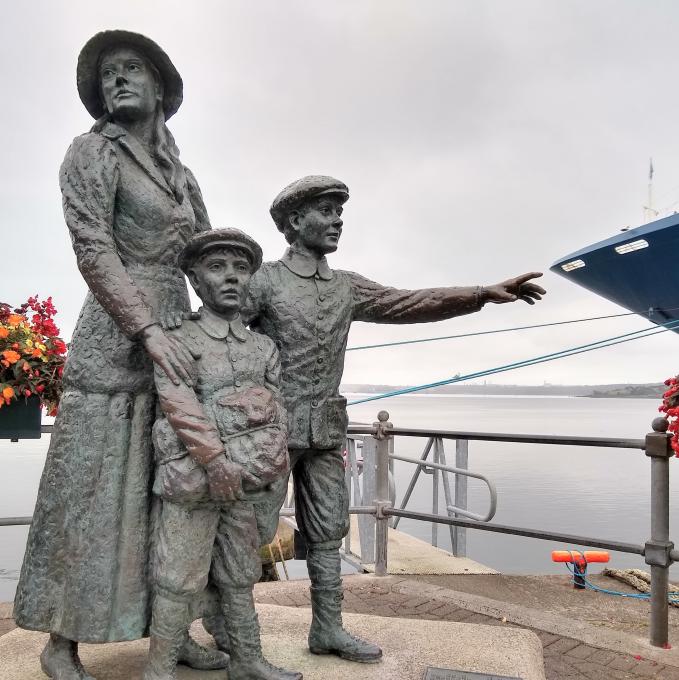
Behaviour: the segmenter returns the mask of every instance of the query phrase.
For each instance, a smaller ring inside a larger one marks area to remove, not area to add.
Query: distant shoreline
[[[420,394],[503,395],[565,396],[595,398],[644,398],[661,400],[666,387],[663,383],[648,383],[644,384],[573,385],[532,385],[458,384],[422,390]],[[407,388],[409,386],[397,385],[343,384],[339,390],[344,393],[378,394]]]

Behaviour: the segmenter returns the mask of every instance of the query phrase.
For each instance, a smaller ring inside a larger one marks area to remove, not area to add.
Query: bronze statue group
[[[89,288],[73,337],[63,378],[64,392],[47,456],[13,610],[18,626],[51,634],[41,656],[42,671],[54,680],[93,680],[78,657],[78,642],[99,643],[151,638],[144,680],[172,680],[178,663],[204,670],[226,668],[230,680],[293,680],[303,675],[273,666],[262,655],[252,589],[262,573],[258,549],[273,539],[292,473],[297,527],[306,541],[312,608],[308,650],[366,664],[380,661],[381,648],[343,629],[339,547],[350,526],[342,455],[347,427],[346,400],[338,393],[351,321],[386,323],[430,322],[479,311],[487,302],[538,301],[544,293],[532,272],[495,285],[404,290],[381,285],[352,272],[331,269],[325,256],[338,248],[349,191],[345,184],[328,176],[307,176],[285,187],[274,199],[269,212],[289,246],[279,261],[262,263],[262,249],[251,236],[237,229],[211,229],[198,184],[183,163],[166,122],[182,104],[182,79],[166,53],[153,41],[136,33],[115,30],[98,33],[87,42],[78,59],[77,84],[81,100],[95,120],[91,131],[73,140],[60,171],[64,213],[79,268]],[[189,625],[198,618],[215,639],[217,649],[201,646],[189,636]],[[185,276],[203,302],[201,309],[191,314]]]

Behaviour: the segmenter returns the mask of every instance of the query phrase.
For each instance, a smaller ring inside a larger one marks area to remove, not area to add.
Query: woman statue
[[[154,362],[175,382],[187,377],[192,357],[162,328],[180,325],[182,314],[190,309],[184,276],[178,266],[178,254],[195,232],[211,228],[198,185],[190,171],[179,161],[179,152],[166,123],[182,103],[182,79],[169,58],[157,44],[140,34],[117,30],[98,33],[82,48],[77,65],[77,87],[83,104],[96,121],[91,131],[73,140],[59,173],[64,212],[79,267],[89,289],[73,335],[63,379],[64,391],[47,456],[13,610],[19,627],[51,633],[40,660],[44,672],[55,680],[92,680],[78,659],[77,642],[99,643],[138,639],[148,632],[149,614],[152,443],[151,431],[155,416]],[[187,637],[179,661],[203,669],[227,666],[227,655],[200,647]]]

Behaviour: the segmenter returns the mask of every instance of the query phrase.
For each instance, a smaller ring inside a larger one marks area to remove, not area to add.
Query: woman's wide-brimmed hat
[[[77,66],[77,86],[80,98],[88,112],[97,120],[106,112],[100,89],[99,61],[103,52],[110,48],[123,45],[135,48],[151,61],[160,74],[163,81],[163,108],[166,121],[179,109],[183,99],[183,83],[181,77],[168,56],[154,41],[138,33],[122,30],[109,30],[98,33],[88,40],[79,55]]]

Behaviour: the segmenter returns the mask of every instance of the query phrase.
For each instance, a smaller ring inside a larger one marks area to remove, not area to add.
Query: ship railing
[[[359,566],[371,563],[377,576],[386,576],[388,572],[388,530],[404,518],[432,523],[432,543],[437,545],[437,525],[449,526],[453,555],[466,555],[466,529],[481,530],[597,548],[643,556],[651,572],[650,644],[657,647],[668,647],[668,601],[669,567],[679,559],[679,552],[669,538],[669,460],[674,454],[666,418],[655,418],[652,431],[642,439],[510,434],[400,428],[391,424],[387,411],[381,411],[373,425],[353,424],[349,426],[345,462],[345,475],[352,502],[349,513],[357,515],[361,548]],[[492,482],[482,475],[468,471],[469,443],[473,441],[638,449],[651,459],[651,515],[650,538],[645,545],[526,527],[504,525],[490,522],[495,513],[497,495]],[[418,477],[423,472],[432,476],[432,513],[416,512],[406,508]],[[467,481],[470,476],[487,484],[490,498],[489,509],[482,515],[470,512],[467,506]],[[405,460],[417,466],[400,507],[395,507],[393,476],[394,460]],[[420,459],[407,459],[394,453],[395,437],[418,437],[427,440]],[[30,525],[31,517],[0,517],[0,526]],[[456,466],[446,465],[445,441],[455,441]],[[442,482],[446,505],[446,515],[438,514],[439,482]],[[350,533],[344,545],[345,558],[352,559],[358,557],[351,549]],[[288,501],[280,514],[285,517],[294,516],[294,507]],[[360,443],[363,455],[361,476],[361,461],[356,454]],[[449,475],[454,475],[455,494],[453,497]],[[53,426],[42,426],[43,433],[51,433]],[[433,450],[433,460],[427,459]]]

